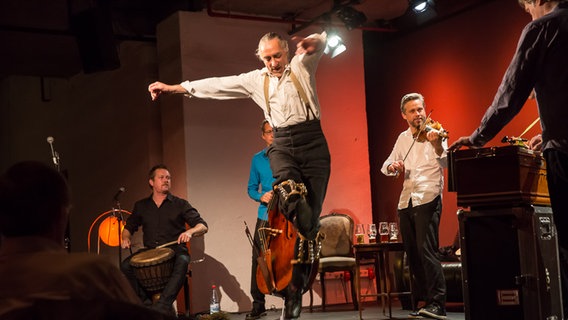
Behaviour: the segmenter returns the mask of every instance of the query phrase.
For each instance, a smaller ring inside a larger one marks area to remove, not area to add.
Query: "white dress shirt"
[[[409,153],[404,162],[404,176],[403,189],[399,197],[398,209],[408,208],[409,200],[412,199],[412,205],[416,206],[428,203],[435,199],[437,196],[442,194],[443,188],[443,170],[447,165],[447,141],[442,141],[442,145],[444,150],[440,156],[437,155],[433,146],[429,141],[421,142],[416,142],[412,146],[413,138],[410,128],[401,133],[398,137],[391,153],[382,166],[381,171],[384,175],[395,176],[395,173],[389,173],[386,168],[392,163],[398,160],[403,160],[407,153]]]
[[[180,85],[188,91],[189,95],[197,98],[216,99],[221,100],[225,99],[252,98],[263,110],[266,118],[273,128],[280,128],[320,118],[320,107],[316,91],[315,75],[317,66],[323,53],[323,49],[310,55],[302,54],[294,56],[280,79],[269,75],[269,92],[270,114],[268,112],[264,92],[264,80],[268,72],[267,68],[259,69],[233,76],[215,77],[192,81],[184,81]],[[307,96],[312,111],[308,113],[290,77],[290,69],[294,72]],[[325,44],[326,34],[311,34],[310,37],[320,37]]]

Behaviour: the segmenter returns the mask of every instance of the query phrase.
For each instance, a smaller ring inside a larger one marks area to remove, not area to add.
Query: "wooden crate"
[[[550,206],[550,201],[546,176],[546,168],[544,159],[541,154],[518,146],[498,147],[458,150],[450,153],[448,157],[448,190],[457,192],[457,202],[458,206],[477,208],[511,206],[531,204],[538,205]]]

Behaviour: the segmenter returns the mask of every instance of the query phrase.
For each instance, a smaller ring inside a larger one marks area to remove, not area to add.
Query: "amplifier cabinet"
[[[517,146],[506,146],[486,148],[457,150],[448,154],[448,190],[457,192],[457,205],[463,207],[479,208],[503,206],[513,206],[530,204],[549,206],[550,202],[546,177],[546,168],[544,159],[540,153]]]
[[[563,320],[562,309],[557,239],[551,208],[540,206],[521,206],[508,208],[464,211],[458,210],[462,264],[465,316],[465,320]]]

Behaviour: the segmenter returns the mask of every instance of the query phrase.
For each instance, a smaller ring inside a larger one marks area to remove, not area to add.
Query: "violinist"
[[[410,270],[413,275],[413,288],[414,302],[412,316],[420,316],[436,319],[446,319],[445,303],[446,299],[446,289],[444,275],[438,255],[439,242],[438,233],[442,209],[443,170],[447,165],[447,143],[445,138],[446,134],[441,125],[434,128],[430,125],[433,121],[426,116],[424,97],[418,93],[409,93],[402,98],[400,107],[402,118],[407,121],[409,127],[399,135],[391,153],[382,166],[381,172],[388,176],[402,176],[404,181],[398,204],[398,212],[401,233],[406,254],[408,258]],[[418,310],[418,301],[424,301],[423,307]]]

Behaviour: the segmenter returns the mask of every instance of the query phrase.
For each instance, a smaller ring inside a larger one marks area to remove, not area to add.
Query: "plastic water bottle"
[[[212,285],[212,293],[210,303],[210,314],[212,314],[220,312],[220,306],[219,299],[217,293],[216,286],[214,285]]]

